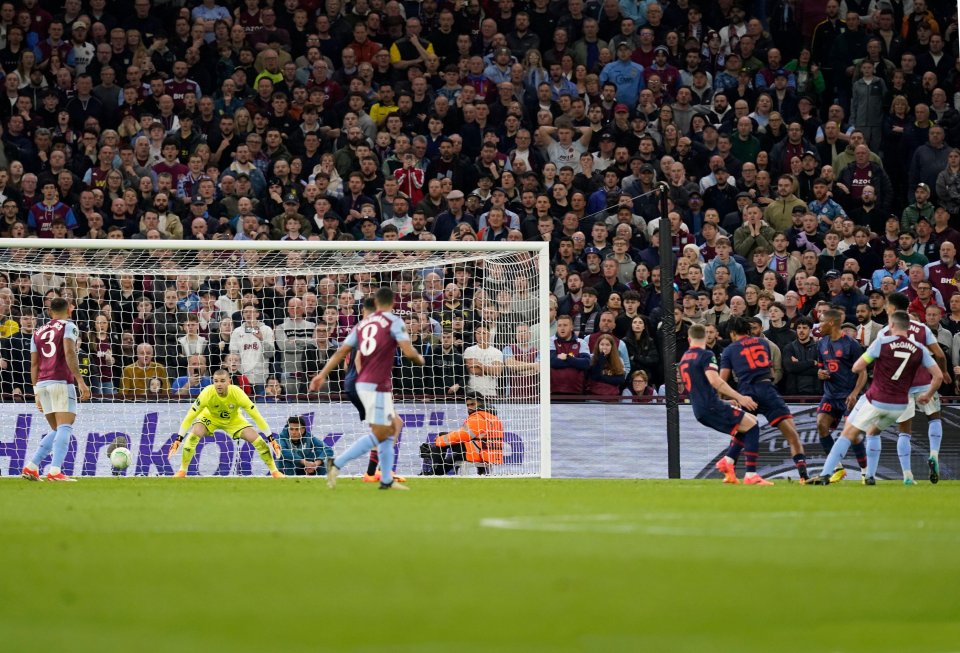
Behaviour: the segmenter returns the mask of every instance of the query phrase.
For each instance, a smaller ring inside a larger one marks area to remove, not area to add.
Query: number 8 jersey
[[[345,340],[344,344],[353,348],[356,352],[355,363],[358,370],[356,381],[359,389],[361,384],[376,385],[376,391],[389,393],[392,389],[392,372],[398,342],[410,340],[403,320],[391,312],[377,311],[359,323]]]
[[[64,338],[72,339],[76,344],[79,339],[79,328],[71,321],[54,319],[36,330],[31,341],[31,353],[35,352],[39,353],[39,364],[38,385],[43,382],[58,382],[70,384],[74,383],[74,377],[67,364],[63,343]]]

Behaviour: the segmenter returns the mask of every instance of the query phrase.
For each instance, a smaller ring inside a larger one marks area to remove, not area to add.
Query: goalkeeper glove
[[[171,444],[168,455],[168,460],[172,460],[172,459],[181,446],[183,439],[183,435],[178,435]]]
[[[275,459],[279,459],[281,456],[281,448],[276,438],[275,434],[272,433],[267,435],[267,441],[271,448],[273,455]]]

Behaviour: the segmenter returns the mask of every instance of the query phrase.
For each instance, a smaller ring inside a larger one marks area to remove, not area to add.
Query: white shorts
[[[357,394],[364,407],[366,415],[366,421],[372,425],[391,425],[394,414],[394,406],[392,397],[392,393],[379,391],[375,390],[376,385],[370,384],[358,383],[356,387]]]
[[[909,403],[899,418],[897,422],[903,422],[911,419],[915,416],[917,408],[916,399],[923,392],[914,392],[909,395]],[[941,403],[939,393],[935,393],[929,402],[920,406],[920,409],[923,414],[928,416],[941,411]]]
[[[872,404],[863,394],[858,401],[854,409],[846,420],[860,430],[868,433],[874,428],[881,431],[898,422],[905,409],[901,408],[894,410],[885,409]]]
[[[52,383],[36,389],[36,396],[40,403],[43,413],[47,415],[54,413],[70,413],[75,415],[77,412],[77,404],[76,389],[73,384],[61,383]]]

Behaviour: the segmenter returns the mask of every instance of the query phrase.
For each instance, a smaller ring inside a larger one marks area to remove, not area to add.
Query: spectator
[[[486,325],[477,326],[474,335],[477,343],[464,349],[463,355],[468,375],[466,389],[479,393],[485,397],[498,397],[498,382],[504,370],[504,359],[503,352],[490,344],[490,330]]]
[[[513,341],[503,349],[505,365],[508,372],[509,392],[504,394],[514,401],[520,402],[527,401],[537,401],[540,392],[539,375],[539,350],[532,342],[530,327],[524,323],[520,323],[515,326]]]
[[[807,317],[800,317],[795,324],[797,338],[788,344],[783,351],[783,368],[786,373],[784,390],[786,395],[799,395],[814,396],[822,394],[822,383],[818,378],[818,354],[816,340],[812,337],[813,321]]]
[[[179,397],[190,396],[194,397],[199,395],[201,391],[212,383],[212,381],[208,373],[206,358],[199,354],[189,355],[187,365],[186,374],[175,379],[171,388],[171,392]]]
[[[262,396],[264,392],[264,387],[269,371],[269,363],[273,356],[275,348],[274,332],[270,327],[260,321],[260,312],[253,306],[249,305],[242,309],[242,324],[233,331],[230,338],[230,353],[240,354],[241,360],[240,370],[250,381],[257,396]]]
[[[302,299],[297,297],[291,297],[287,303],[287,316],[277,328],[275,333],[276,347],[282,355],[282,372],[283,384],[286,389],[287,393],[296,394],[305,382],[314,375],[304,374],[304,359],[307,348],[314,335],[315,323],[304,319],[304,303]]]
[[[143,395],[147,392],[149,381],[155,378],[160,380],[160,393],[167,393],[170,388],[167,370],[164,365],[154,361],[154,347],[148,343],[141,343],[136,346],[136,360],[123,368],[120,391],[127,398],[134,398]]]
[[[656,395],[654,388],[649,382],[649,377],[646,371],[640,369],[632,372],[630,376],[630,381],[621,394],[626,397],[643,398],[652,397]]]
[[[111,322],[105,315],[101,314],[95,317],[93,321],[93,329],[88,335],[85,343],[91,360],[90,375],[90,386],[94,395],[111,396],[116,393],[116,372],[120,357],[119,353],[120,341],[119,335],[113,331]],[[24,327],[25,317],[29,317],[28,322],[33,323],[33,315],[31,311],[22,313],[20,324],[22,333]]]
[[[623,362],[617,350],[617,340],[610,334],[600,334],[593,348],[586,386],[586,394],[609,396],[618,394],[626,378]]]
[[[281,449],[281,455],[278,461],[278,469],[288,476],[326,476],[325,460],[334,456],[333,448],[311,433],[307,428],[304,419],[299,416],[292,416],[287,419],[287,424],[277,436]]]
[[[581,395],[584,391],[586,376],[586,371],[590,365],[590,356],[586,343],[574,335],[573,328],[573,319],[568,315],[559,315],[557,319],[557,333],[551,340],[551,392],[552,396],[573,395]]]
[[[241,388],[245,394],[252,397],[254,393],[253,385],[245,375],[240,371],[241,363],[241,356],[238,354],[228,354],[223,361],[223,369],[227,370],[230,375],[232,384]]]

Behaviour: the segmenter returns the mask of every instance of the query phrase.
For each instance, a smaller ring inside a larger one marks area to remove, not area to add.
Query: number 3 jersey
[[[38,385],[44,382],[74,383],[74,377],[67,364],[64,348],[64,339],[71,339],[76,344],[79,339],[79,328],[71,321],[54,319],[36,330],[31,341],[31,353],[35,352],[39,354],[39,364]]]
[[[854,339],[845,335],[837,340],[831,340],[829,336],[824,336],[817,342],[819,366],[830,374],[830,378],[824,381],[824,396],[833,397],[845,397],[851,393],[855,387],[858,375],[852,371],[852,366],[859,358],[863,352],[862,346]]]
[[[729,344],[721,354],[720,369],[730,369],[736,377],[738,385],[741,388],[767,381],[772,381],[770,348],[766,341],[755,337],[743,337]]]
[[[377,392],[390,392],[392,388],[392,372],[398,342],[410,340],[403,320],[391,312],[377,311],[359,323],[345,340],[344,344],[356,350],[355,363],[358,370],[356,384],[373,384]]]

